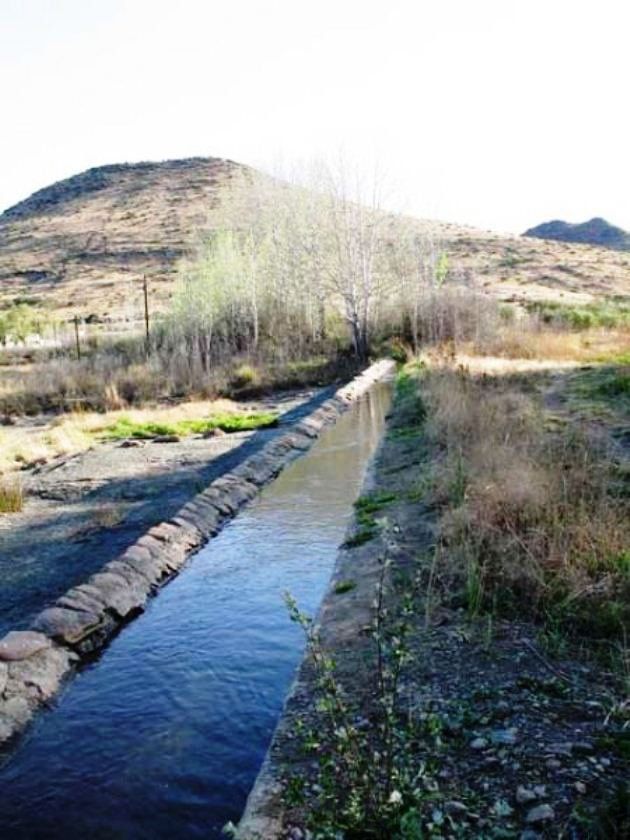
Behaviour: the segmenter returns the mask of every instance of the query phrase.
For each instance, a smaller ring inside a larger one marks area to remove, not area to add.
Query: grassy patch
[[[0,480],[0,514],[5,513],[20,512],[23,507],[23,494],[21,486],[18,480],[6,480]]]
[[[356,588],[356,583],[351,580],[344,580],[339,582],[335,585],[334,590],[335,594],[344,594],[350,592]]]
[[[377,531],[375,527],[362,527],[351,536],[342,544],[342,548],[351,549],[362,545],[376,537]]]
[[[602,302],[595,302],[582,305],[569,305],[557,302],[543,301],[531,302],[527,307],[529,312],[536,315],[544,323],[579,330],[584,330],[596,328],[612,328],[630,325],[630,303],[611,300]]]
[[[117,419],[115,423],[103,429],[102,434],[106,439],[119,440],[131,438],[140,439],[149,439],[164,435],[175,435],[179,437],[184,437],[194,434],[202,434],[217,429],[227,432],[244,431],[270,427],[277,425],[278,419],[277,414],[270,412],[260,412],[245,414],[217,414],[206,418],[181,420],[173,422],[143,421],[135,421],[123,416]]]
[[[583,371],[575,375],[571,389],[571,395],[581,401],[601,406],[619,413],[630,413],[630,366],[605,365],[605,366]]]
[[[396,377],[394,398],[396,406],[395,422],[390,426],[389,435],[394,438],[401,438],[414,437],[421,433],[426,416],[426,408],[421,394],[417,386],[417,380],[425,366],[421,363],[411,362],[400,369]]]
[[[354,506],[359,514],[372,514],[379,511],[388,504],[395,500],[397,497],[395,493],[382,491],[377,493],[365,495],[356,500]]]

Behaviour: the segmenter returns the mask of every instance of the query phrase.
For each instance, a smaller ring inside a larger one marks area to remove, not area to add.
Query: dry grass
[[[525,318],[504,326],[493,335],[488,335],[477,341],[462,345],[459,349],[464,353],[471,356],[491,356],[515,359],[532,359],[550,361],[572,361],[585,363],[605,361],[630,352],[630,331],[628,327],[590,329],[581,331],[554,328],[542,325],[534,318]]]
[[[0,479],[0,514],[7,513],[18,512],[22,510],[23,504],[23,494],[21,484],[17,479],[11,478]]]
[[[426,432],[441,454],[434,478],[433,496],[440,509],[440,553],[446,590],[452,587],[465,594],[466,605],[473,614],[488,607],[515,614],[527,614],[597,638],[622,639],[630,621],[630,505],[626,474],[619,468],[603,437],[594,437],[576,427],[559,432],[548,431],[538,400],[508,377],[476,377],[465,371],[442,367],[428,371],[422,378],[421,392],[427,411]]]

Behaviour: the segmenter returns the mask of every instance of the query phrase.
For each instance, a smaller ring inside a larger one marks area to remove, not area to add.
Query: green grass
[[[121,417],[113,424],[102,431],[103,437],[110,440],[119,440],[131,438],[140,439],[150,439],[157,436],[170,435],[184,437],[194,434],[202,434],[216,429],[220,429],[225,432],[236,432],[276,426],[279,418],[275,412],[259,412],[243,414],[216,414],[206,418],[179,421],[171,423],[162,423],[153,421],[137,422],[125,417]]]
[[[344,580],[339,582],[335,585],[334,590],[335,594],[344,594],[351,591],[356,588],[356,583],[351,580]]]
[[[575,395],[581,398],[596,402],[612,403],[614,407],[622,409],[630,407],[630,368],[623,365],[618,366],[608,365],[603,367],[585,371],[576,376],[575,383],[573,388]]]
[[[377,532],[376,527],[363,527],[345,541],[342,545],[343,548],[349,549],[360,546],[371,540],[376,536]]]
[[[426,407],[420,394],[419,381],[424,365],[420,362],[411,362],[399,370],[396,378],[394,399],[396,407],[396,422],[389,432],[392,437],[408,437],[418,434],[421,430],[427,415]]]
[[[601,327],[610,328],[622,326],[630,324],[630,302],[609,300],[581,305],[569,305],[561,303],[548,301],[539,301],[528,304],[527,308],[530,313],[538,315],[544,323],[561,325],[579,330]]]
[[[372,494],[368,494],[360,497],[353,505],[359,514],[372,514],[380,510],[386,505],[398,498],[395,493],[382,491]]]

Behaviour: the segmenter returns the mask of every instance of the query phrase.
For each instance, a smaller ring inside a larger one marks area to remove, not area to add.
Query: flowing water
[[[296,460],[191,561],[179,576],[151,601],[145,613],[123,630],[96,662],[85,669],[69,684],[53,710],[41,715],[0,771],[0,839],[7,840],[44,840],[70,837],[94,840],[218,837],[225,822],[238,819],[266,751],[304,645],[298,629],[289,622],[281,593],[289,589],[306,611],[315,612],[323,594],[368,464],[381,435],[391,394],[387,384],[378,384],[324,433],[309,452]]]

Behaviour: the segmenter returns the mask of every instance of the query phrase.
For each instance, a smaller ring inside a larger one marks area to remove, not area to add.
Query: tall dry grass
[[[607,328],[596,327],[582,330],[571,329],[561,325],[547,325],[536,316],[526,316],[512,322],[500,325],[498,329],[481,333],[472,341],[460,345],[460,350],[471,355],[491,356],[514,359],[530,359],[554,361],[571,361],[586,363],[605,361],[630,353],[630,326],[622,326]]]
[[[525,614],[557,623],[574,633],[581,631],[594,638],[622,639],[630,630],[630,502],[627,481],[605,439],[575,426],[559,431],[548,430],[538,399],[509,378],[472,376],[467,371],[445,368],[429,370],[422,378],[420,389],[427,411],[426,433],[441,454],[434,474],[433,497],[440,510],[440,552],[445,589],[453,588],[464,594],[470,612],[491,608],[512,614]]]
[[[22,510],[23,506],[23,492],[21,484],[16,478],[4,478],[0,477],[0,514],[18,512]]]

